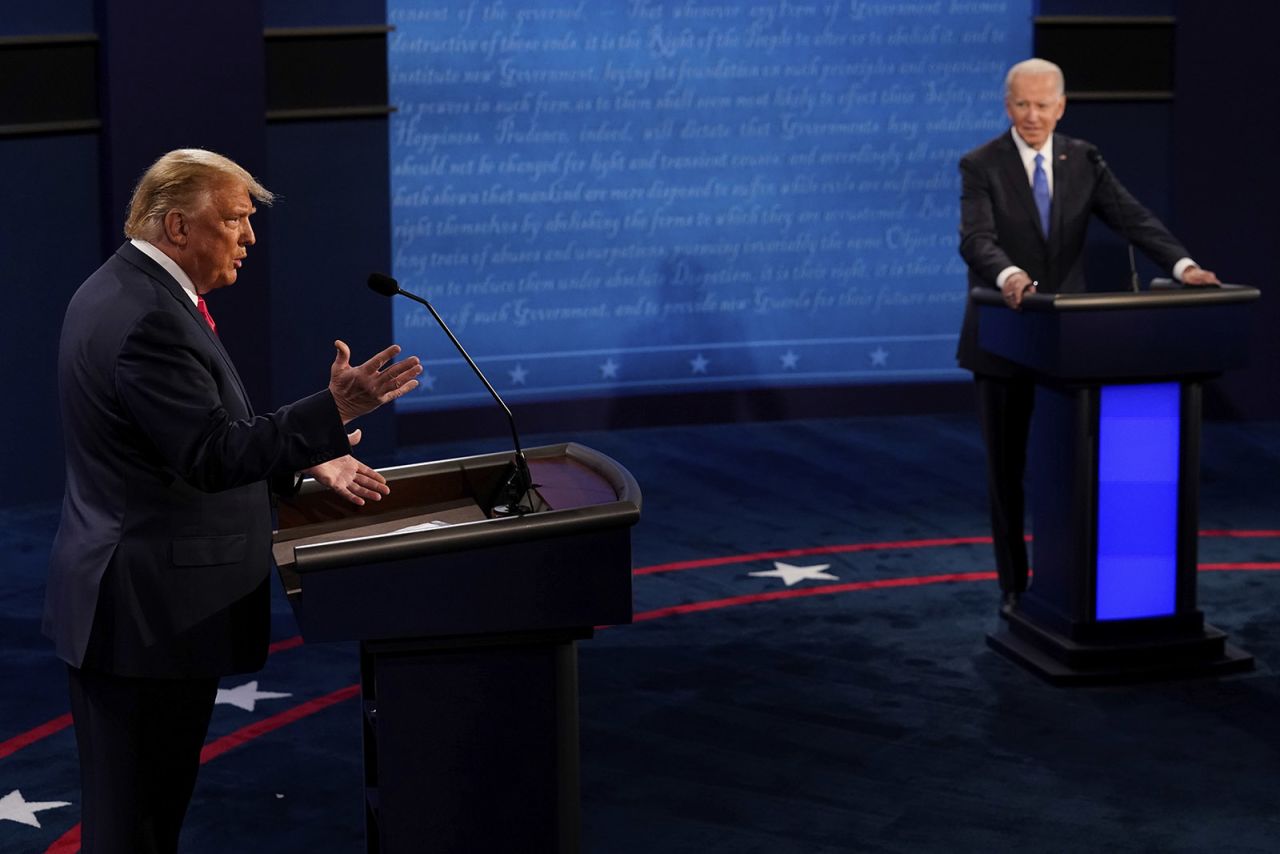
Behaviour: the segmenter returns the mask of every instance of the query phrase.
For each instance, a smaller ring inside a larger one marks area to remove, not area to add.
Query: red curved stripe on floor
[[[360,689],[359,684],[353,684],[246,726],[206,744],[201,751],[201,765],[250,741],[357,695]],[[81,825],[77,824],[50,846],[44,854],[74,854],[80,850]]]
[[[1241,563],[1208,563],[1198,565],[1198,571],[1259,571],[1280,570],[1280,562],[1243,562]]]
[[[633,614],[633,622],[640,622],[669,616],[706,611],[762,602],[841,593],[853,591],[929,585],[941,583],[996,580],[996,572],[983,572],[955,573],[904,578],[882,579],[766,592],[684,604]]]
[[[659,564],[633,569],[633,575],[644,575],[759,561],[822,554],[851,553],[895,549],[940,547],[992,543],[990,536],[939,538],[847,544],[781,550]],[[33,729],[0,743],[0,759],[65,728],[70,724],[70,715],[63,715]],[[1280,538],[1280,530],[1239,530],[1211,529],[1198,532],[1200,537],[1247,538]],[[1236,566],[1243,570],[1268,570],[1278,568],[1270,564],[1208,564],[1199,566],[1202,571],[1226,570]],[[269,648],[269,654],[295,648],[304,643],[300,635],[274,642]]]
[[[900,588],[947,583],[989,581],[996,580],[998,574],[988,571],[871,580],[813,587],[772,591],[666,607],[633,614],[633,623],[673,616],[721,609],[756,603],[835,594],[863,590]],[[244,727],[205,745],[201,753],[201,765],[254,739],[358,695],[360,684],[353,684]],[[45,854],[76,854],[80,849],[81,827],[78,823],[46,849]],[[1280,562],[1200,564],[1199,571],[1247,570],[1280,570]],[[301,638],[291,639],[280,648],[291,648],[301,643]],[[63,719],[59,718],[42,726],[47,727]],[[811,550],[792,550],[801,553],[816,553]],[[991,538],[972,538],[988,542]],[[1259,537],[1273,534],[1258,532]],[[58,729],[67,726],[65,721]]]
[[[970,572],[865,581],[769,592],[685,604],[636,613],[632,622],[641,622],[671,616],[715,610],[756,603],[874,589],[883,589],[960,582],[989,581],[997,578],[995,572]],[[654,565],[635,569],[633,575],[641,575],[800,556],[911,548],[922,548],[991,543],[991,537],[958,537],[801,548]],[[357,683],[245,727],[206,745],[202,751],[201,762],[206,762],[238,746],[358,694],[360,688]],[[65,714],[0,744],[0,759],[67,727],[71,721],[70,714]],[[1199,564],[1198,571],[1280,571],[1280,562],[1242,562]],[[80,827],[78,823],[46,850],[46,854],[75,854],[80,848]],[[1198,533],[1203,537],[1262,538],[1280,537],[1280,530],[1205,530]],[[304,643],[299,635],[272,644],[269,653],[292,649]]]
[[[833,554],[896,549],[923,548],[976,544],[990,544],[993,539],[989,536],[977,537],[937,538],[916,540],[869,543],[845,544],[781,550],[668,563],[633,569],[633,575],[644,575],[732,564],[820,554]]]
[[[72,722],[70,713],[66,713],[34,728],[0,743],[0,760],[33,743],[58,732],[70,726]]]
[[[44,854],[75,854],[80,850],[81,824],[76,824],[47,848]]]
[[[633,569],[633,575],[644,575],[766,560],[822,554],[831,554],[916,548],[927,548],[992,543],[991,536],[970,536],[972,537],[932,538],[913,540],[847,544],[778,550],[720,557],[672,562]],[[1200,530],[1199,537],[1252,538],[1280,538],[1280,530],[1215,530]],[[1025,539],[1030,543],[1033,539],[1029,534]]]
[[[268,655],[288,650],[302,645],[304,641],[300,634],[271,644],[268,649]]]
[[[1271,538],[1280,537],[1280,530],[1202,530],[1198,534],[1203,537],[1249,538]]]
[[[255,722],[206,744],[201,751],[201,765],[228,751],[259,737],[357,695],[360,689],[359,684],[353,684],[323,696],[305,702],[292,708]]]

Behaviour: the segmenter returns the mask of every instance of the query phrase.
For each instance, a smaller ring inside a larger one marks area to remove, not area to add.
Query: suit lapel
[[[1062,233],[1064,212],[1067,206],[1059,201],[1061,193],[1070,193],[1071,183],[1068,173],[1073,165],[1066,138],[1058,134],[1053,135],[1053,187],[1051,211],[1050,244],[1056,248]]]
[[[171,297],[172,297],[193,321],[199,331],[209,342],[219,355],[228,373],[232,378],[246,411],[252,416],[253,412],[247,393],[231,359],[217,335],[210,327],[191,300],[188,294],[172,276],[151,258],[129,243],[125,243],[116,253],[147,275]]]
[[[1003,153],[1000,166],[1002,176],[1007,185],[1012,188],[1014,196],[1018,199],[1031,223],[1037,224],[1036,231],[1040,235],[1039,225],[1040,220],[1033,193],[1027,178],[1026,170],[1016,145],[1008,132],[1003,137]],[[1053,207],[1051,207],[1051,220],[1053,213]]]

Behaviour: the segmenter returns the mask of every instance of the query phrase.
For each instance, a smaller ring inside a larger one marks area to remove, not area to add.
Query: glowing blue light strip
[[[1176,611],[1177,534],[1180,434],[1180,386],[1177,382],[1156,384],[1104,386],[1101,390],[1099,429],[1096,589],[1096,617],[1099,621],[1166,616]]]

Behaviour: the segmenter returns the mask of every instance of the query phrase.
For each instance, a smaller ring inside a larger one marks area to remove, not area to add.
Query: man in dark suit
[[[307,473],[356,504],[378,499],[389,490],[382,476],[349,455],[360,431],[347,434],[345,424],[414,388],[422,368],[415,357],[389,365],[400,348],[391,346],[361,366],[350,365],[348,348],[339,340],[328,388],[268,414],[255,414],[203,300],[206,293],[233,284],[255,238],[250,221],[255,201],[270,203],[272,195],[236,163],[209,151],[186,149],[167,153],[148,169],[134,190],[125,232],[131,239],[87,279],[69,303],[61,336],[58,367],[67,479],[61,521],[51,553],[44,626],[69,669],[71,704],[81,764],[83,852],[175,852],[221,676],[259,669],[268,654],[271,490],[290,492],[299,473]]]
[[[969,267],[969,286],[1000,289],[1007,305],[1019,309],[1024,294],[1035,292],[1084,292],[1084,249],[1089,218],[1096,215],[1186,285],[1217,284],[1216,275],[1198,267],[1178,240],[1117,181],[1090,143],[1053,132],[1066,107],[1063,73],[1055,64],[1035,58],[1011,67],[1005,81],[1005,107],[1013,126],[1010,131],[963,155],[959,165],[962,181],[960,239],[959,251]],[[1024,534],[1024,471],[1033,400],[1033,382],[1023,369],[978,347],[978,314],[972,302],[966,308],[957,354],[960,366],[974,372],[987,457],[990,509],[1003,607],[1013,607],[1028,584],[1028,562]]]

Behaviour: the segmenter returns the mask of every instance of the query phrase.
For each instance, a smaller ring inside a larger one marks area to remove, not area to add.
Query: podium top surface
[[[314,482],[308,482],[297,496],[280,502],[273,552],[282,574],[299,574],[331,568],[484,548],[514,542],[633,525],[638,521],[642,500],[638,485],[624,467],[603,454],[574,443],[531,448],[525,451],[536,489],[547,509],[523,515],[499,516],[492,512],[493,496],[510,473],[512,453],[499,453],[419,463],[382,469],[392,494],[362,507],[348,503]]]
[[[1261,292],[1252,286],[1233,284],[1224,284],[1217,286],[1175,286],[1136,292],[1127,291],[1076,293],[1035,293],[1024,295],[1021,309],[1032,312],[1066,312],[1099,310],[1120,311],[1160,308],[1197,306],[1251,302],[1259,298]],[[1005,307],[1001,291],[993,288],[975,287],[970,290],[971,299],[978,304]]]
[[[1247,328],[1254,302],[1261,296],[1256,288],[1240,285],[1160,288],[1141,292],[1030,294],[1023,297],[1020,311],[1006,306],[998,289],[976,287],[969,292],[979,314],[978,341],[984,350],[1031,371],[1037,377],[1071,381],[1109,381],[1138,382],[1212,376],[1247,363],[1249,354]]]

